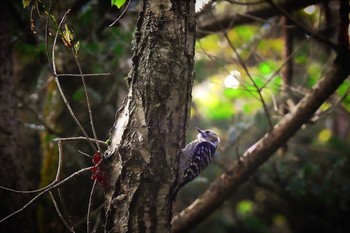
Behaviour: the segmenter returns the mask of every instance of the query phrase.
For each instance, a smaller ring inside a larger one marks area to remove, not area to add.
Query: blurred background
[[[174,215],[192,203],[209,186],[210,182],[223,173],[227,167],[257,141],[286,114],[292,111],[297,103],[329,70],[335,57],[333,51],[326,45],[314,39],[310,32],[316,32],[324,38],[334,41],[337,34],[339,1],[311,1],[319,5],[304,4],[288,12],[294,20],[289,18],[265,1],[249,0],[231,1],[210,1],[206,4],[197,0],[197,23],[198,29],[196,46],[195,79],[192,96],[191,117],[187,135],[187,142],[197,137],[195,127],[214,130],[221,137],[221,144],[212,163],[199,177],[184,187],[180,192],[174,207]],[[20,1],[7,2],[9,33],[11,38],[12,54],[15,84],[16,112],[20,122],[21,161],[24,165],[28,190],[45,186],[55,178],[58,159],[57,143],[52,140],[59,137],[81,136],[80,132],[66,108],[58,91],[48,64],[46,44],[50,52],[55,31],[50,31],[47,44],[45,40],[45,22],[39,15],[43,16],[48,9],[58,22],[67,10],[71,9],[67,22],[74,35],[74,40],[79,42],[79,59],[84,73],[111,73],[108,77],[90,77],[86,78],[98,139],[106,141],[116,113],[127,93],[126,78],[131,67],[132,37],[139,9],[138,1],[132,1],[124,15],[113,27],[107,27],[124,11],[123,7],[119,10],[108,1],[86,0],[71,0],[48,3],[43,1],[47,7],[32,11],[30,6],[24,8]],[[340,88],[303,128],[246,182],[219,208],[192,232],[225,232],[256,233],[279,232],[285,233],[300,232],[349,232],[350,200],[350,112],[349,79]],[[64,210],[77,232],[85,232],[88,201],[92,185],[91,174],[82,174],[61,188]],[[48,194],[31,206],[32,218],[40,233],[49,232],[68,232],[59,218]],[[79,77],[60,77],[62,87],[78,118],[91,136],[91,131],[85,97]],[[91,165],[91,159],[82,153],[93,154],[88,144],[83,141],[64,143],[63,177]],[[56,64],[58,73],[78,73],[77,64],[60,40],[56,48]],[[93,203],[92,222],[103,217],[102,187],[97,187]],[[297,5],[303,1],[279,1],[279,3],[293,2]],[[225,26],[217,26],[225,21]]]

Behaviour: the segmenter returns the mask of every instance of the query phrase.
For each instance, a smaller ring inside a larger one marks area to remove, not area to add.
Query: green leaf
[[[111,0],[111,5],[113,6],[114,5],[119,8],[121,8],[126,2],[126,0]]]
[[[259,63],[258,67],[259,71],[263,74],[268,74],[272,73],[272,69],[270,68],[269,64],[265,62],[260,62],[262,63]]]
[[[77,55],[80,47],[80,43],[78,40],[77,43],[74,44],[75,55],[76,54]]]
[[[220,46],[218,42],[220,37],[216,34],[212,34],[196,42],[196,47],[197,51],[199,49],[208,52],[217,52],[220,48]]]
[[[306,63],[308,58],[307,57],[306,55],[302,54],[295,57],[295,62],[299,64],[305,64]]]
[[[246,216],[252,214],[254,206],[254,203],[252,201],[248,200],[243,200],[239,202],[236,208],[237,208],[238,213],[244,216]]]
[[[32,0],[22,0],[23,9],[24,8],[25,8],[30,5],[31,1]]]
[[[73,44],[73,36],[72,32],[69,28],[67,24],[65,24],[65,28],[63,32],[63,36],[62,38],[65,45],[66,46],[69,48],[71,48]]]
[[[84,96],[84,90],[81,88],[77,90],[73,93],[73,100],[78,101],[82,100]]]
[[[234,114],[234,110],[232,106],[232,103],[228,102],[225,101],[225,102],[222,101],[215,106],[208,106],[207,111],[207,116],[212,119],[219,120],[227,119],[232,118],[233,114]]]

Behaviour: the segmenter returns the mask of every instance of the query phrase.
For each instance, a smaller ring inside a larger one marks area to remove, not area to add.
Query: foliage
[[[118,7],[119,8],[121,8],[126,2],[126,0],[111,0],[112,7],[114,5]]]
[[[285,90],[282,70],[286,67],[285,41],[279,19],[274,19],[236,26],[227,31],[228,41],[222,33],[212,34],[197,41],[196,46],[195,81],[192,96],[191,121],[188,133],[188,142],[195,137],[195,126],[214,129],[220,135],[222,142],[213,164],[198,178],[182,189],[174,206],[175,213],[188,205],[206,189],[212,180],[219,176],[228,166],[257,141],[269,130],[268,117],[274,124],[285,115],[280,106],[286,104],[290,112],[331,66],[332,53],[306,35],[296,27],[294,33],[294,49],[289,59],[293,59],[293,86]],[[301,131],[268,162],[261,167],[257,173],[214,214],[198,228],[196,232],[343,232],[350,229],[346,219],[350,212],[350,199],[348,194],[350,190],[349,155],[350,126],[349,119],[350,103],[349,94],[350,82],[348,79]],[[110,17],[110,9],[101,2],[91,1],[77,7],[77,1],[68,1],[61,6],[52,5],[52,19],[62,17],[62,8],[68,9],[65,4],[73,9],[63,31],[63,43],[69,48],[74,48],[76,56],[80,59],[84,73],[111,72],[110,78],[92,78],[87,80],[88,91],[96,124],[98,138],[106,140],[117,108],[125,96],[126,83],[125,79],[131,65],[131,37],[136,18],[132,7],[121,20],[120,24],[112,28],[107,28],[108,23],[105,19]],[[56,137],[77,135],[79,131],[56,97],[57,89],[47,71],[45,43],[43,36],[33,42],[22,34],[29,34],[14,24],[14,58],[18,101],[23,107],[20,112],[23,129],[28,123],[44,126],[45,130],[39,127],[28,129],[33,136],[23,135],[25,148],[35,148],[26,152],[37,166],[33,169],[36,177],[41,177],[32,183],[46,185],[53,176],[51,169],[57,164],[57,149],[51,140]],[[89,175],[79,179],[79,185],[71,184],[63,191],[72,222],[76,223],[85,217],[88,198],[92,183]],[[62,85],[84,127],[90,127],[83,88],[76,79],[70,77],[62,80]],[[65,174],[90,165],[92,159],[79,156],[77,149],[93,154],[90,148],[83,143],[76,143],[65,146]],[[318,5],[315,9],[299,10],[294,16],[302,23],[310,26],[323,25],[322,11]],[[48,232],[61,223],[58,218],[44,219],[49,211],[45,200],[39,211],[41,231]],[[77,67],[66,50],[60,50],[58,57],[59,69],[67,73],[77,73]],[[26,8],[26,18],[30,19],[29,5],[38,5],[37,1],[24,0],[21,5]],[[111,4],[122,8],[126,1],[111,0]],[[224,11],[228,4],[218,0],[217,7]],[[34,21],[38,31],[45,29],[41,21]],[[101,191],[94,202],[101,203]],[[239,64],[241,58],[249,73]],[[54,40],[50,31],[49,44]],[[265,102],[268,112],[262,109]],[[238,52],[233,51],[230,42]]]
[[[193,93],[192,125],[198,125],[197,121],[204,121],[206,125],[219,131],[219,135],[224,139],[215,164],[204,172],[205,184],[193,182],[192,187],[185,187],[186,191],[180,194],[183,206],[178,207],[179,210],[193,201],[225,168],[228,164],[256,142],[269,128],[266,116],[266,112],[262,110],[262,102],[258,95],[259,91],[268,106],[270,116],[273,122],[277,122],[282,116],[279,106],[286,101],[292,109],[298,102],[330,68],[330,53],[297,31],[294,32],[293,71],[293,87],[285,94],[283,87],[282,71],[286,64],[283,56],[285,45],[282,29],[277,26],[279,22],[275,19],[259,23],[234,27],[226,33],[250,71],[248,75],[239,63],[237,55],[231,48],[229,43],[222,34],[212,34],[197,41],[196,68],[196,81]],[[330,232],[335,227],[342,230],[350,228],[343,217],[350,212],[349,198],[344,194],[348,192],[349,184],[349,160],[347,143],[350,138],[349,111],[349,79],[340,86],[333,98],[320,108],[320,116],[316,116],[313,125],[306,126],[271,160],[263,166],[250,182],[241,188],[239,193],[232,194],[231,201],[221,209],[230,210],[223,213],[217,212],[198,228],[195,232],[229,232],[307,232],[311,229],[321,232]],[[315,11],[299,11],[297,15],[299,20],[308,25],[321,25],[318,6]],[[222,223],[224,217],[229,220]]]

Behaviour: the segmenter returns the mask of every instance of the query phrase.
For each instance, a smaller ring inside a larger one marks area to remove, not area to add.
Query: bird
[[[182,149],[179,162],[179,171],[178,184],[175,190],[176,194],[179,190],[181,188],[189,182],[196,178],[208,165],[213,158],[214,154],[220,143],[220,139],[218,135],[214,131],[210,130],[202,130],[196,126],[197,131],[199,132],[196,139],[186,145],[184,149]]]

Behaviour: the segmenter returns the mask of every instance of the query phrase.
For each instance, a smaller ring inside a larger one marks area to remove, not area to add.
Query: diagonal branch
[[[186,232],[195,227],[205,218],[213,212],[217,208],[245,181],[266,161],[270,158],[277,149],[285,144],[299,129],[304,124],[312,117],[315,112],[336,90],[350,74],[349,60],[349,43],[347,33],[347,28],[349,24],[349,4],[345,1],[341,1],[340,14],[341,18],[340,23],[340,31],[338,41],[338,54],[333,66],[328,74],[320,80],[318,84],[299,102],[294,111],[288,114],[268,133],[259,141],[245,152],[241,159],[234,162],[224,174],[211,184],[207,191],[185,210],[173,218],[172,223],[172,232]]]

